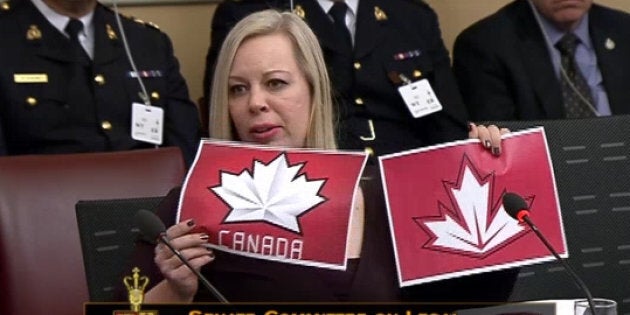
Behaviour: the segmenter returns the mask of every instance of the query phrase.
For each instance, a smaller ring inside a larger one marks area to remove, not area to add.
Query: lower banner
[[[557,314],[555,303],[534,303],[529,306],[522,303],[498,306],[487,303],[467,303],[466,305],[453,303],[340,303],[326,302],[328,303],[242,303],[236,304],[202,303],[142,305],[142,310],[135,312],[130,311],[129,304],[117,303],[85,303],[85,315],[434,315],[481,314],[472,310],[476,309],[484,310],[483,315],[516,314],[526,314],[553,315]],[[511,312],[512,308],[519,313]]]

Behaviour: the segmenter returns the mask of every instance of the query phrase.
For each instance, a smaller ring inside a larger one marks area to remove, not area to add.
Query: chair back
[[[116,301],[116,289],[122,287],[122,281],[123,277],[132,275],[132,270],[128,268],[137,238],[141,236],[138,229],[135,225],[134,218],[139,209],[154,210],[164,197],[148,197],[143,198],[104,200],[89,200],[79,201],[76,205],[76,211],[77,221],[81,243],[90,301],[95,302],[109,302]]]
[[[619,314],[630,314],[630,227],[630,157],[629,153],[630,115],[587,119],[543,121],[499,122],[495,124],[515,130],[533,126],[544,126],[554,170],[569,255],[567,262],[587,285],[593,296],[617,300]],[[514,301],[548,299],[585,298],[584,294],[559,262],[553,261],[522,268],[510,299]],[[531,246],[544,246],[540,243]]]
[[[0,282],[3,288],[0,297],[0,314],[53,314],[76,315],[83,314],[83,303],[89,299],[74,205],[80,200],[165,196],[171,188],[182,184],[185,168],[181,153],[176,147],[155,149],[114,152],[52,155],[14,156],[0,157]]]

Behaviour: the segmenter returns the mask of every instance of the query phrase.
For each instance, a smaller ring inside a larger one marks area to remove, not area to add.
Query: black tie
[[[68,93],[68,103],[71,107],[82,108],[84,110],[94,108],[94,101],[93,86],[91,78],[92,76],[92,64],[91,60],[80,43],[78,37],[79,32],[83,29],[83,24],[78,19],[71,19],[65,28],[65,32],[69,35],[71,49],[70,53],[73,54],[73,61],[71,65],[72,72],[69,78],[67,93]]]
[[[336,1],[332,7],[329,11],[329,13],[333,18],[336,35],[338,42],[344,50],[352,52],[352,40],[350,32],[347,26],[345,21],[346,15],[348,8],[344,1]]]
[[[561,54],[561,65],[566,73],[566,77],[561,73],[560,78],[566,114],[566,118],[587,118],[596,116],[591,108],[594,103],[590,90],[586,80],[577,66],[575,59],[575,53],[579,40],[573,33],[568,33],[555,45]]]
[[[76,58],[75,60],[80,64],[84,66],[90,65],[91,61],[89,57],[81,44],[79,40],[78,35],[83,29],[83,24],[80,20],[74,19],[70,19],[64,30],[69,35],[73,52]]]
[[[333,6],[329,11],[330,16],[332,17],[333,31],[332,37],[334,41],[334,45],[333,54],[326,56],[328,66],[335,88],[336,97],[340,96],[339,94],[349,97],[354,80],[353,64],[354,60],[352,41],[350,32],[345,22],[346,14],[349,8],[344,1],[335,1]]]

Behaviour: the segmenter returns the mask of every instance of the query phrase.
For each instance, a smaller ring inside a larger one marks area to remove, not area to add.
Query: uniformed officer
[[[339,144],[341,148],[365,150],[375,156],[467,137],[466,115],[465,109],[450,69],[450,59],[442,40],[437,17],[434,11],[422,1],[404,0],[345,0],[345,31],[334,22],[333,9],[339,1],[323,0],[293,0],[293,10],[309,24],[319,38],[332,79],[338,105],[339,127]],[[249,0],[228,0],[218,6],[212,22],[211,43],[206,62],[205,92],[210,84],[213,66],[221,44],[226,34],[237,21],[250,13],[272,7],[289,10],[290,0],[263,1]],[[350,51],[341,43],[339,33],[349,32],[351,38]]]
[[[186,84],[179,71],[179,64],[174,56],[171,43],[167,35],[147,23],[122,18],[122,24],[136,68],[134,71],[125,52],[123,40],[114,12],[93,0],[13,0],[0,5],[0,121],[0,155],[38,154],[113,151],[152,147],[156,145],[179,146],[190,163],[195,153],[199,135],[198,111],[190,100]],[[70,23],[77,27],[73,36]]]

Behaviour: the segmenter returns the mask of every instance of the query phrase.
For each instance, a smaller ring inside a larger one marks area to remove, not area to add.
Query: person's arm
[[[428,116],[435,118],[428,122],[435,125],[430,128],[425,128],[428,132],[426,135],[426,143],[438,143],[462,139],[466,138],[468,116],[451,68],[451,60],[443,41],[437,14],[427,4],[426,9],[426,18],[423,22],[422,34],[427,42],[427,51],[432,62],[433,70],[431,81],[431,85],[443,107],[442,111],[434,115]],[[426,121],[421,122],[426,124]]]
[[[185,80],[181,74],[178,60],[174,55],[172,44],[166,34],[162,34],[162,38],[167,62],[165,66],[166,72],[166,91],[167,91],[165,108],[164,145],[172,145],[180,147],[187,165],[190,166],[196,153],[198,144],[200,137],[200,119],[197,107],[191,100]]]
[[[203,96],[207,106],[208,105],[210,88],[214,71],[216,60],[224,40],[231,29],[239,20],[232,11],[235,9],[234,5],[227,2],[222,2],[217,7],[214,13],[210,29],[210,45],[207,52],[203,82]]]
[[[477,121],[517,120],[516,105],[513,96],[515,92],[510,89],[509,82],[513,80],[506,73],[506,67],[501,65],[500,58],[494,50],[498,46],[497,40],[493,38],[494,43],[488,43],[484,34],[477,33],[486,31],[480,30],[466,31],[456,38],[453,53],[453,69],[471,119]]]

